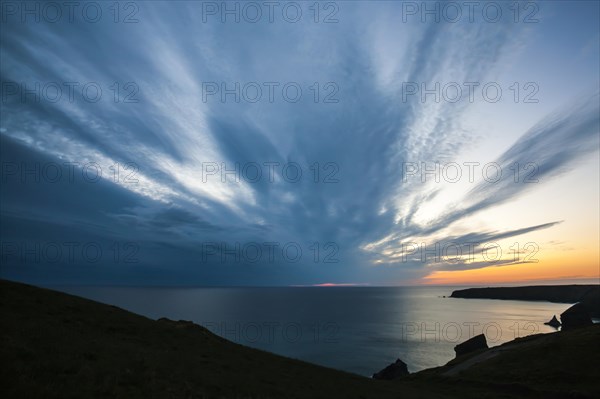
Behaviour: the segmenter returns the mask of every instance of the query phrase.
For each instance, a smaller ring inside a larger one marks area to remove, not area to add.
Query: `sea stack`
[[[561,324],[556,317],[556,315],[554,315],[552,319],[544,324],[547,325],[548,325],[557,329],[561,326]]]

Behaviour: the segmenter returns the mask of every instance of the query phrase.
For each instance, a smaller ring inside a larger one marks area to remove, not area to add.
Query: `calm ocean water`
[[[367,376],[371,375],[399,357],[407,363],[411,372],[443,365],[454,357],[453,346],[477,334],[484,332],[491,347],[529,334],[551,332],[555,329],[542,324],[567,309],[571,305],[539,302],[463,299],[447,298],[456,287],[412,287],[244,288],[161,288],[87,287],[57,287],[63,291],[120,307],[154,319],[165,317],[176,320],[191,320],[232,341],[298,359]]]

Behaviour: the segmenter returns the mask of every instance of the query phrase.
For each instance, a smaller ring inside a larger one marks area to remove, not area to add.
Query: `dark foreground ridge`
[[[454,291],[450,297],[457,298],[499,299],[508,300],[545,301],[560,303],[575,303],[580,302],[585,304],[588,308],[593,317],[600,317],[600,285],[550,285],[546,286],[501,287],[476,288],[472,288]]]
[[[600,326],[596,325],[564,332],[527,337],[495,348],[476,350],[452,361],[445,366],[409,375],[393,381],[381,381],[319,366],[242,346],[220,338],[201,326],[186,321],[152,320],[115,307],[54,291],[0,280],[1,350],[0,382],[3,398],[210,398],[233,399],[304,398],[502,398],[514,397],[535,398],[600,398],[600,387],[596,365],[600,349]]]

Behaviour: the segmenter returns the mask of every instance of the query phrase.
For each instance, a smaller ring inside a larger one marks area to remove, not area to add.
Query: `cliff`
[[[457,298],[500,299],[505,300],[544,301],[563,303],[573,303],[582,302],[589,308],[592,316],[596,317],[600,317],[600,285],[550,285],[546,286],[501,287],[473,288],[453,291],[450,297]]]

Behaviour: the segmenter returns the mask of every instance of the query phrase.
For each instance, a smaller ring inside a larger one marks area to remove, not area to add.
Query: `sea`
[[[240,344],[320,365],[366,376],[370,376],[399,358],[406,362],[410,373],[443,365],[455,357],[454,346],[484,332],[489,346],[496,346],[516,338],[538,333],[549,333],[557,330],[544,324],[554,315],[558,316],[572,305],[546,302],[450,298],[452,291],[462,287],[421,286],[409,287],[294,287],[272,288],[198,288],[69,286],[51,288],[122,308],[153,319],[164,317],[175,320],[188,320],[204,326],[217,335]]]

